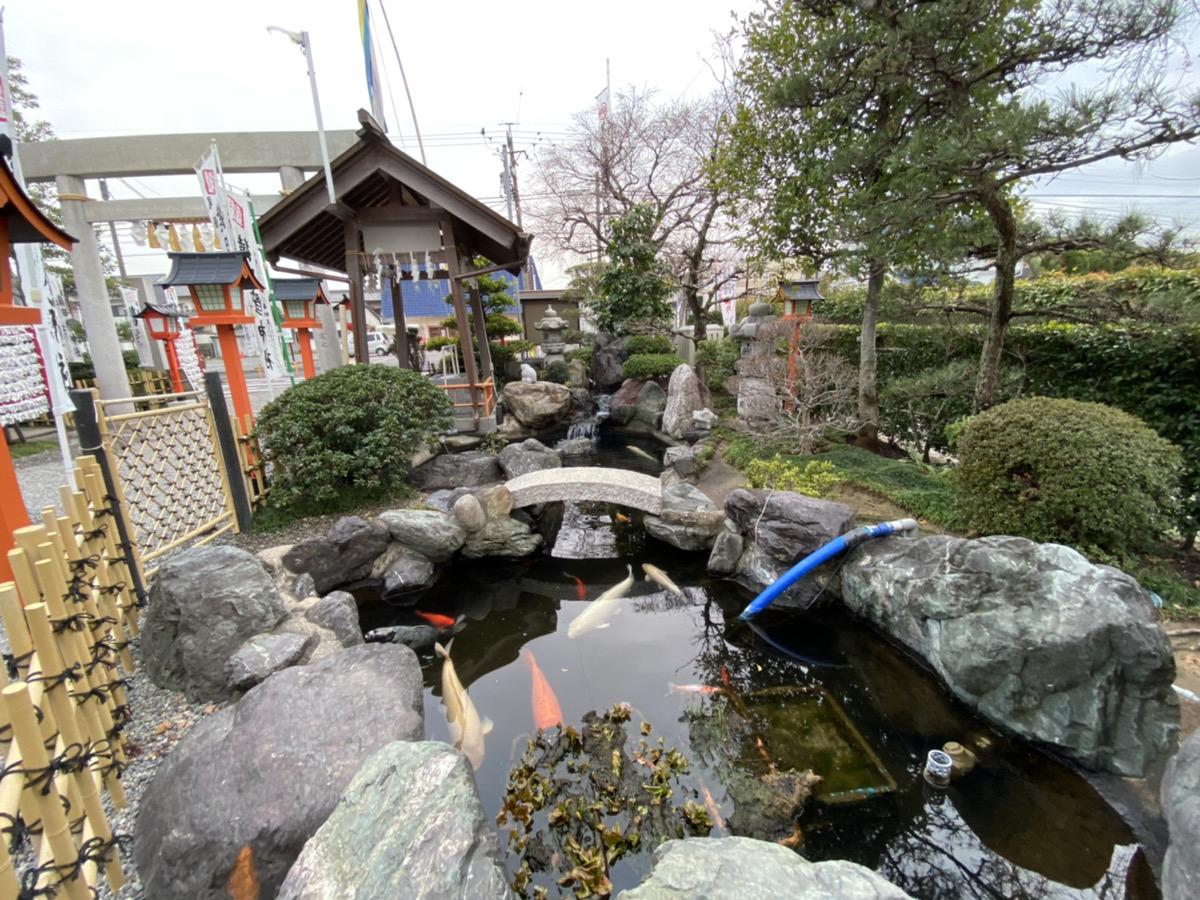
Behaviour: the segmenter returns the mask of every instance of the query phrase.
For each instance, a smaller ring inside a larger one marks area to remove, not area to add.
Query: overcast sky
[[[20,57],[46,118],[63,138],[126,134],[308,129],[315,125],[302,51],[283,36],[266,32],[267,25],[310,31],[326,128],[355,129],[357,108],[368,106],[354,0],[203,0],[196,2],[8,0],[4,18],[8,54]],[[506,4],[473,0],[408,5],[391,0],[386,5],[425,138],[430,167],[501,210],[497,146],[479,135],[482,127],[498,138],[502,121],[516,121],[519,148],[562,138],[574,112],[592,107],[605,82],[605,59],[611,59],[613,87],[652,87],[667,97],[705,93],[714,84],[706,61],[713,56],[713,36],[756,5],[752,0],[613,1],[592,5],[532,0]],[[1114,215],[1135,207],[1155,214],[1165,225],[1177,219],[1196,229],[1200,221],[1200,149],[1178,148],[1146,167],[1111,161],[1037,187],[1041,206]],[[412,125],[378,0],[371,0],[385,87],[385,111],[392,139],[416,156]],[[194,179],[148,179],[109,183],[115,196],[176,196],[197,192]],[[131,272],[164,271],[163,256],[122,240]],[[1167,76],[1197,83],[1183,43]],[[233,176],[228,180],[258,192],[277,190],[278,180]],[[517,171],[528,184],[531,165]]]

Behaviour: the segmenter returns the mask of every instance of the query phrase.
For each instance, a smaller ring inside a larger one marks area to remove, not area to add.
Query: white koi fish
[[[643,563],[642,566],[644,572],[648,579],[654,582],[669,592],[681,598],[687,599],[684,593],[663,570],[651,564]]]
[[[627,564],[628,578],[610,588],[589,604],[586,610],[571,623],[568,629],[568,637],[573,639],[590,630],[608,627],[608,621],[618,610],[619,600],[625,596],[635,583],[631,565]]]
[[[658,464],[660,460],[641,448],[634,445],[627,444],[626,449],[636,455]]]
[[[451,737],[455,747],[463,752],[475,770],[479,769],[484,759],[485,745],[484,736],[491,732],[493,726],[489,719],[481,720],[474,705],[458,677],[448,649],[435,642],[435,652],[444,659],[442,670],[442,701],[445,708]]]

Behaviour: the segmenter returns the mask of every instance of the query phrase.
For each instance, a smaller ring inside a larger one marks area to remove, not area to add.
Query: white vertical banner
[[[53,272],[46,272],[46,279],[47,298],[46,303],[47,307],[53,310],[53,317],[55,336],[67,363],[79,361],[79,354],[68,324],[69,316],[66,299],[61,277]]]
[[[193,391],[204,391],[203,374],[204,370],[203,363],[197,351],[194,334],[185,323],[173,340],[174,346],[181,371]]]
[[[247,196],[227,187],[224,182],[216,143],[194,166],[210,219],[225,251],[248,253],[252,270],[263,284],[269,284],[266,268],[256,239]],[[287,378],[280,350],[279,339],[271,313],[268,292],[254,290],[243,292],[244,310],[255,319],[254,325],[247,329],[253,351],[260,358],[267,380]]]
[[[155,364],[153,353],[143,320],[138,318],[139,296],[137,290],[122,285],[119,289],[123,301],[127,317],[131,325],[134,346],[137,353],[140,367],[153,368]]]
[[[244,292],[247,313],[254,316],[255,322],[253,328],[263,361],[264,369],[268,378],[288,378],[277,327],[271,310],[269,274],[256,237],[252,210],[249,196],[244,192],[230,188],[226,190],[228,220],[231,234],[230,249],[248,253],[252,270],[260,282],[266,286],[266,290],[248,290]]]

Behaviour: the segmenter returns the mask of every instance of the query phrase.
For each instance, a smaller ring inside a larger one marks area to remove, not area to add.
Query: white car
[[[367,334],[367,345],[368,353],[375,356],[382,356],[386,355],[391,345],[391,341],[389,337],[382,332],[372,331]],[[351,356],[355,355],[355,350],[353,340],[350,345],[349,352]]]

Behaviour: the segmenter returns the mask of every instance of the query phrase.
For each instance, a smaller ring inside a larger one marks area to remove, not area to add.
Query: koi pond
[[[704,553],[688,554],[644,536],[637,513],[613,508],[567,510],[560,546],[600,548],[609,558],[556,558],[542,554],[527,560],[452,565],[432,589],[390,600],[359,595],[363,631],[390,625],[422,625],[418,611],[459,619],[449,651],[459,681],[479,714],[477,783],[486,813],[505,820],[497,827],[502,856],[522,893],[572,896],[578,885],[610,885],[614,894],[639,883],[650,870],[652,849],[663,839],[690,834],[738,834],[785,843],[810,860],[845,858],[872,868],[918,898],[1014,898],[1155,897],[1154,880],[1130,830],[1084,779],[1057,762],[990,729],[947,695],[932,676],[833,602],[809,612],[769,610],[753,628],[736,620],[753,591],[706,573]],[[425,676],[425,719],[428,738],[452,741],[443,703],[443,660],[431,649],[419,651]],[[953,740],[975,764],[943,790],[928,785],[922,776],[926,753]],[[570,637],[569,628],[602,593],[627,579],[629,564],[637,578],[606,623],[594,614]],[[603,454],[603,463],[646,469],[646,459],[622,444]],[[682,589],[683,598],[644,578],[642,564],[656,566]],[[560,710],[565,729],[549,727],[532,746],[536,723],[556,721]],[[617,860],[606,868],[598,847]]]

